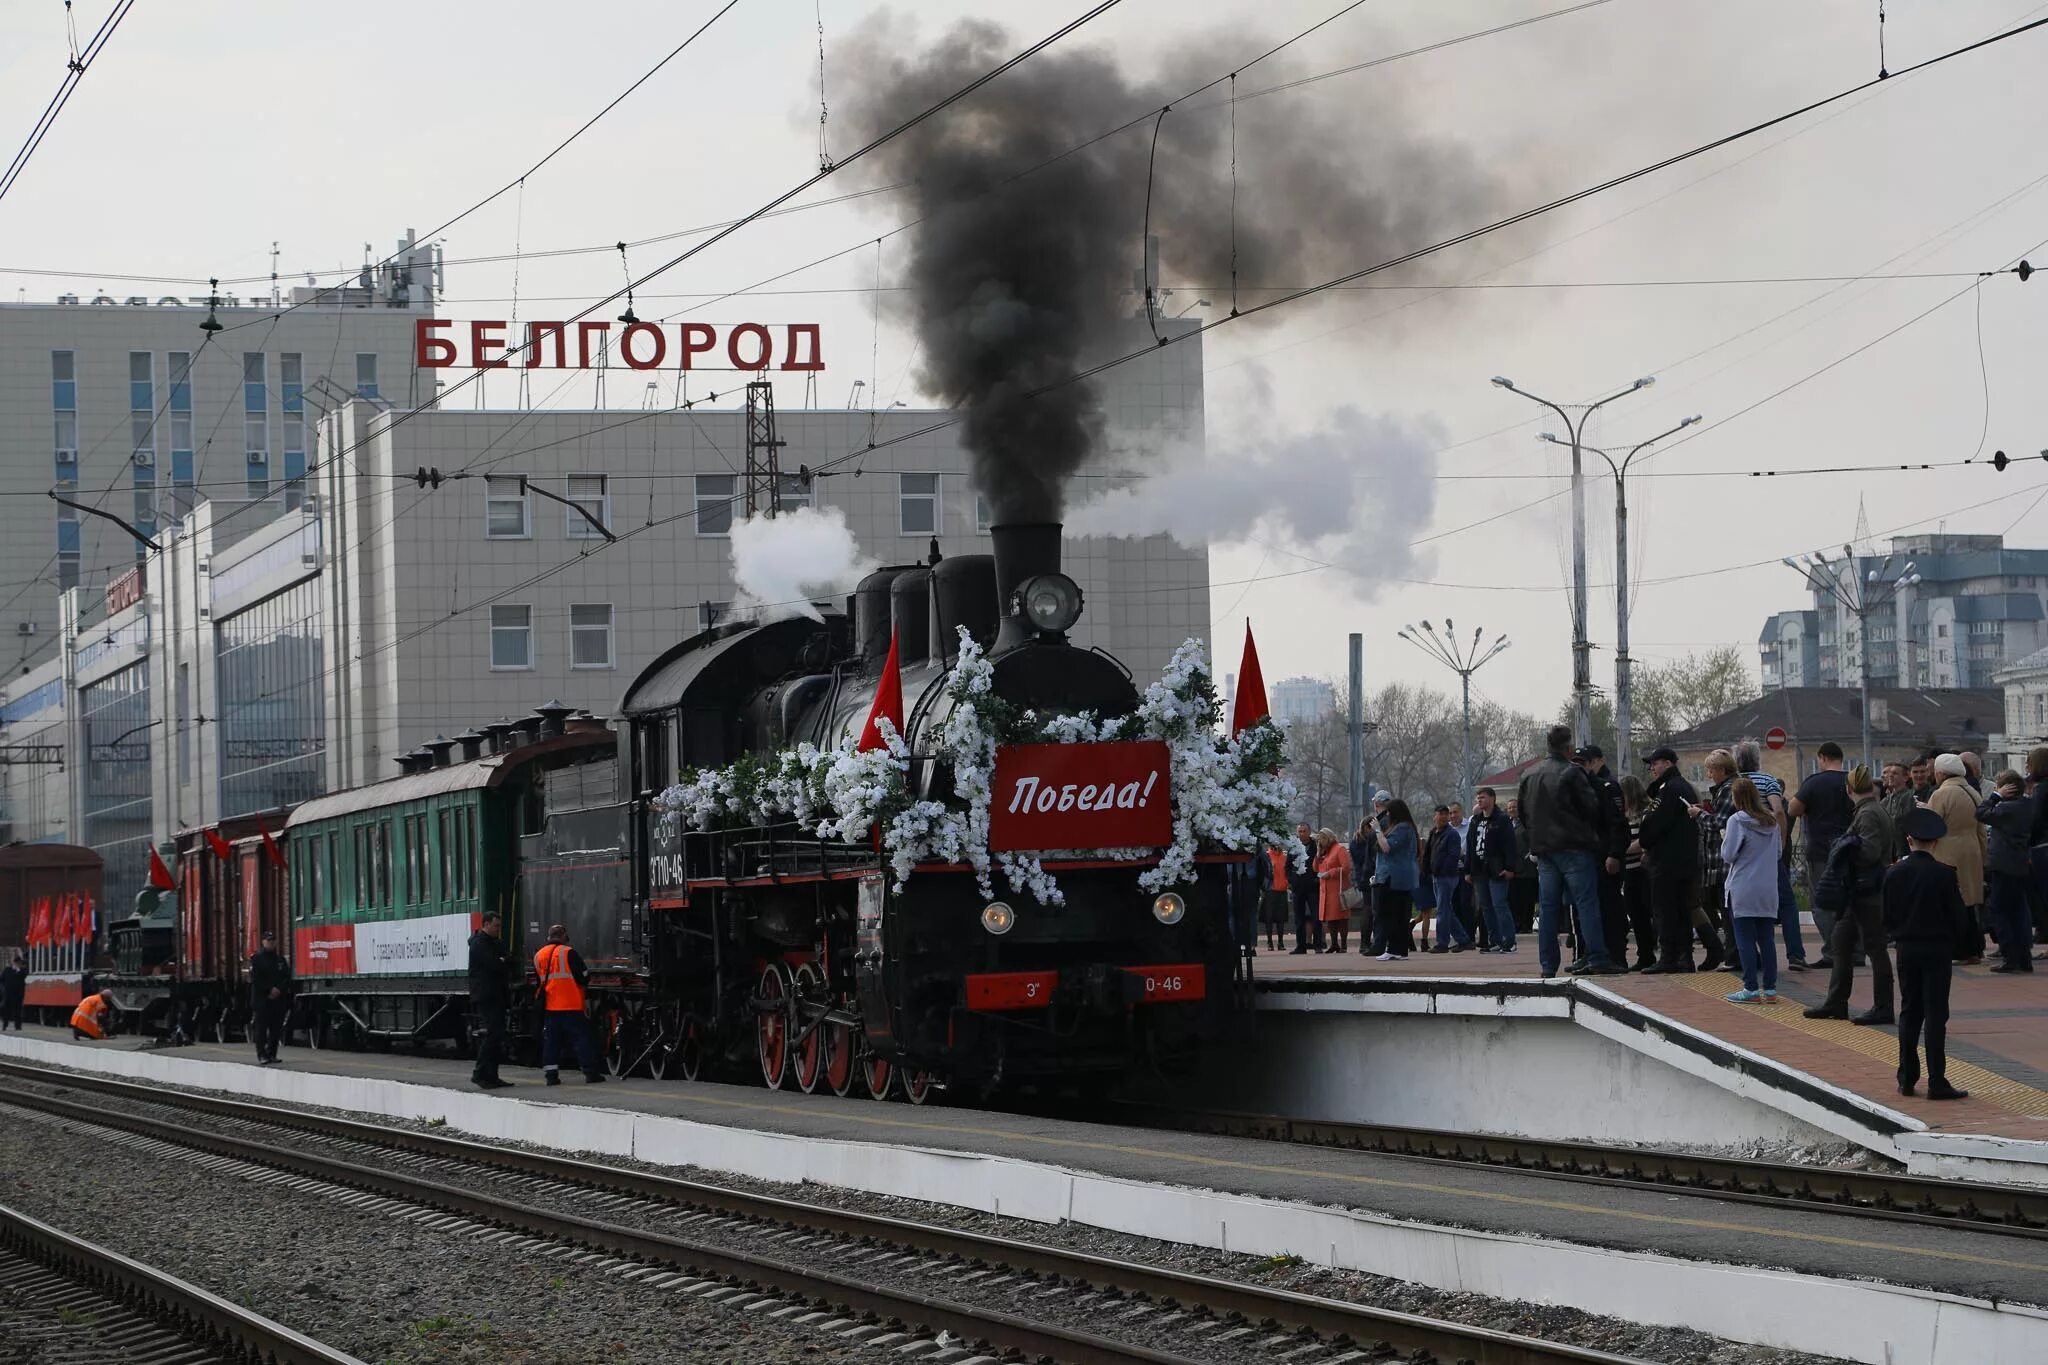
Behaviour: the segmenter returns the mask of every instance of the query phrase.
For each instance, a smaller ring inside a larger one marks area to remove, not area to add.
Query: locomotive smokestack
[[[1047,576],[1060,577],[1062,528],[1059,522],[1023,522],[991,527],[999,623],[994,653],[1011,648],[1035,637],[1040,632],[1019,609],[1018,592],[1030,580]]]

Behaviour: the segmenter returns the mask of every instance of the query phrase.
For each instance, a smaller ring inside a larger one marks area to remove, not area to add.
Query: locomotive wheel
[[[650,1010],[648,1015],[654,1022],[655,1035],[647,1051],[647,1064],[649,1075],[656,1080],[665,1080],[674,1068],[674,1055],[679,1039],[680,1016],[675,1010]]]
[[[786,965],[780,962],[772,962],[764,969],[757,988],[757,1052],[765,1085],[772,1090],[781,1088],[790,1073],[790,1034],[792,983]]]
[[[863,1048],[860,1068],[868,1096],[878,1100],[886,1100],[889,1096],[896,1069],[892,1061]]]
[[[823,1070],[824,1081],[836,1095],[843,1098],[853,1092],[857,1083],[864,1083],[859,1064],[860,1038],[852,1026],[829,1022],[820,1029],[825,1055]]]
[[[305,1028],[308,1049],[314,1050],[332,1050],[333,1040],[327,1032],[324,1013],[316,1009],[308,1013]]]
[[[701,1074],[705,1055],[702,1024],[695,1016],[686,1014],[682,1018],[671,1054],[672,1062],[670,1069],[684,1080],[695,1082]]]
[[[610,1076],[617,1078],[624,1076],[637,1060],[639,1027],[635,1018],[619,1005],[608,1005],[601,1010],[593,1022],[600,1031],[605,1069]]]
[[[230,1044],[236,1041],[232,1018],[229,1010],[224,1008],[215,1018],[210,1032],[213,1041],[222,1044]]]
[[[914,1105],[922,1106],[928,1102],[936,1091],[935,1078],[931,1072],[923,1068],[899,1069],[901,1080],[900,1088],[904,1098]]]
[[[823,1027],[811,1028],[790,1050],[795,1084],[804,1094],[814,1093],[826,1068],[826,1035]],[[825,991],[823,975],[813,963],[805,963],[794,972],[795,1000],[822,1003]],[[792,1008],[792,1028],[801,1031],[803,1027],[801,1016]]]

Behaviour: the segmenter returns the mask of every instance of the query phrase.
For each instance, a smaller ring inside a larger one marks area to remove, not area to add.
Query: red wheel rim
[[[805,1094],[814,1093],[825,1067],[825,1031],[822,1026],[810,1029],[792,1051],[792,1061],[797,1087]],[[805,964],[795,975],[796,999],[813,998],[822,994],[822,979],[810,964]]]
[[[905,1098],[915,1105],[923,1105],[928,1101],[933,1090],[933,1078],[930,1072],[921,1067],[903,1072],[903,1082],[902,1087]]]
[[[862,1072],[870,1097],[880,1100],[888,1097],[894,1070],[891,1060],[870,1053],[862,1059]]]
[[[858,1072],[855,1034],[849,1026],[841,1024],[827,1024],[819,1031],[825,1040],[826,1061],[824,1068],[824,1079],[836,1095],[846,1097],[852,1089]]]
[[[765,968],[758,989],[764,1006],[757,1016],[757,1041],[763,1079],[769,1089],[779,1089],[787,1077],[789,1068],[788,1001],[789,995],[780,963]],[[772,1001],[773,1008],[766,1007]]]

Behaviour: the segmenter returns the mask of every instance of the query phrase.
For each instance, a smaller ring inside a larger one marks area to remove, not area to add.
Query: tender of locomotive
[[[1161,866],[1164,845],[1187,844],[1191,812],[1172,810],[1170,745],[1147,734],[1146,700],[1118,660],[1067,640],[1082,605],[1079,588],[1060,571],[1060,527],[1042,524],[995,527],[995,553],[874,572],[855,591],[850,620],[837,614],[715,628],[675,647],[641,674],[623,702],[630,780],[637,799],[634,899],[646,925],[656,996],[626,1026],[634,1052],[694,1074],[706,1054],[756,1062],[766,1084],[887,1094],[894,1082],[920,1102],[937,1082],[970,1092],[1008,1081],[1088,1082],[1186,1058],[1239,1007],[1244,960],[1229,934],[1224,867],[1249,851],[1184,853],[1171,878]],[[889,683],[893,640],[906,715],[895,753],[904,791],[867,829],[830,806],[830,787],[888,771],[888,761],[862,768],[851,752]],[[1188,707],[1194,742],[1214,752],[1213,697]],[[1013,742],[989,744],[991,726]]]

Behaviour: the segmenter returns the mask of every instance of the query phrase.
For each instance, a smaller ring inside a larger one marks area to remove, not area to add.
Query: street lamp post
[[[1463,714],[1463,734],[1459,780],[1461,800],[1468,809],[1471,805],[1473,776],[1470,758],[1471,724],[1471,677],[1481,667],[1509,647],[1510,642],[1504,633],[1482,649],[1480,642],[1484,628],[1474,628],[1470,641],[1462,644],[1455,638],[1453,622],[1447,617],[1441,634],[1427,619],[1417,626],[1404,626],[1396,634],[1460,675],[1462,686]]]
[[[1618,465],[1608,450],[1588,445],[1582,448],[1600,455],[1613,474],[1615,482],[1616,566],[1616,673],[1615,714],[1619,772],[1624,776],[1632,771],[1633,753],[1631,722],[1631,679],[1632,661],[1629,651],[1629,639],[1627,506],[1624,481],[1630,464],[1640,451],[1702,420],[1697,415],[1684,419],[1678,425],[1631,448]],[[1538,438],[1556,444],[1566,444],[1547,431]]]
[[[1911,560],[1898,567],[1896,555],[1888,555],[1859,578],[1854,550],[1845,544],[1840,559],[1830,559],[1823,551],[1781,561],[1800,575],[1814,591],[1825,593],[1857,619],[1859,630],[1860,735],[1863,765],[1872,766],[1869,678],[1870,645],[1868,619],[1870,612],[1891,606],[1900,591],[1917,585],[1922,579]],[[1847,567],[1846,583],[1837,570]]]
[[[1518,388],[1510,379],[1496,375],[1491,383],[1551,409],[1567,427],[1572,451],[1571,489],[1572,501],[1574,579],[1572,605],[1573,626],[1575,734],[1580,745],[1590,742],[1592,685],[1591,680],[1585,542],[1585,505],[1581,453],[1581,440],[1585,424],[1601,406],[1654,384],[1654,377],[1642,377],[1623,390],[1584,407],[1576,423],[1564,406]]]

